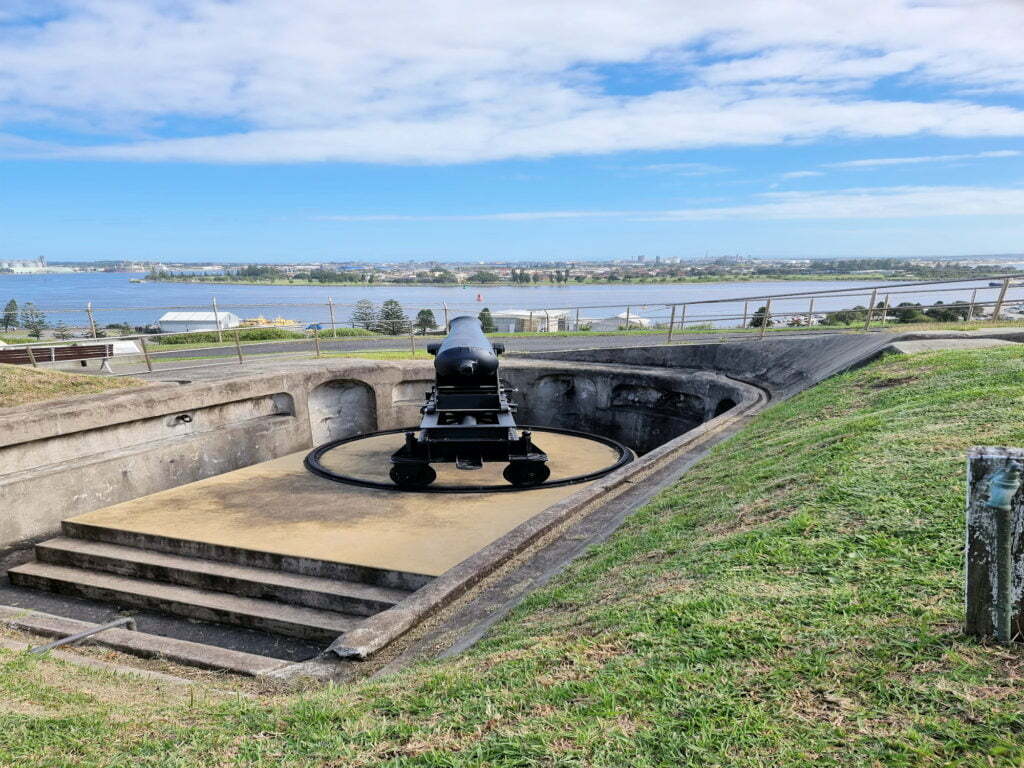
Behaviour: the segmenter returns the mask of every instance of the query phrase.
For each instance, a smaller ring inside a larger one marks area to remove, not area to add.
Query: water
[[[631,315],[667,322],[670,311],[665,304],[763,296],[772,294],[853,289],[884,284],[878,281],[778,281],[683,284],[645,284],[538,286],[458,287],[419,285],[335,286],[278,286],[157,283],[130,283],[144,275],[123,273],[73,273],[61,274],[0,275],[0,307],[11,297],[21,304],[30,301],[45,312],[50,323],[62,322],[79,329],[87,326],[86,304],[91,301],[98,326],[122,321],[134,326],[154,323],[169,309],[211,310],[214,297],[220,310],[231,311],[242,317],[283,317],[301,323],[329,321],[328,296],[335,301],[337,322],[347,322],[352,304],[365,297],[378,305],[386,299],[397,299],[412,318],[420,308],[431,308],[440,323],[446,303],[450,314],[477,313],[485,306],[492,310],[584,307],[579,314],[585,318],[608,318],[630,309]],[[979,288],[977,301],[994,301],[999,290],[980,282],[892,290],[891,304],[908,301],[930,304],[936,301],[970,301],[973,288]],[[742,301],[728,301],[718,304],[689,306],[686,322],[703,321],[718,325],[736,325],[745,308]],[[871,291],[855,294],[815,299],[814,312],[867,305]],[[773,300],[772,315],[809,311],[808,298]],[[1024,288],[1011,288],[1007,298],[1013,304],[1024,301]],[[747,308],[751,313],[764,301],[751,300]],[[948,289],[941,293],[923,293],[924,288]],[[880,289],[875,301],[883,301],[886,291]]]

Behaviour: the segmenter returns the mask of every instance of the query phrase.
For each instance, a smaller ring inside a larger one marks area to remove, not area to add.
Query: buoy
[[[481,302],[483,301],[483,297],[482,294],[477,294],[476,296],[476,300],[477,302]]]

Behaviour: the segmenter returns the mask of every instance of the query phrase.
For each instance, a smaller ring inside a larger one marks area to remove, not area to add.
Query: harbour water
[[[858,293],[855,289],[886,284],[878,281],[778,281],[681,284],[644,284],[505,286],[374,285],[370,286],[285,286],[130,282],[144,275],[125,273],[69,273],[65,274],[0,274],[0,307],[13,297],[20,305],[30,301],[46,313],[48,321],[81,328],[87,325],[86,307],[90,302],[98,325],[123,322],[132,325],[152,324],[167,310],[210,310],[215,299],[219,309],[245,317],[283,317],[300,323],[329,321],[328,299],[333,300],[338,324],[347,323],[353,303],[366,298],[377,304],[395,298],[412,318],[420,308],[430,308],[439,319],[446,305],[450,313],[476,313],[486,306],[492,311],[514,309],[537,310],[581,307],[581,317],[606,318],[629,310],[632,315],[663,321],[669,318],[668,304],[726,299],[718,304],[695,304],[688,308],[687,323],[705,318],[713,324],[735,324],[713,318],[743,316],[745,297],[751,313],[761,304],[756,297],[804,292],[843,291],[847,294],[815,299],[814,312],[868,305],[870,290]],[[993,301],[999,290],[983,282],[891,289],[890,304],[908,301],[931,304],[937,301],[970,301],[973,288],[978,288],[977,301]],[[809,298],[772,301],[773,314],[805,312],[809,310]],[[1007,299],[1018,303],[1024,300],[1024,288],[1011,289]],[[925,288],[949,289],[941,293],[924,293]],[[883,301],[887,291],[880,289],[875,301]]]

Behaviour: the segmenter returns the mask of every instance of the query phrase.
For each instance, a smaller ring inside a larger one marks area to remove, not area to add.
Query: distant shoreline
[[[366,282],[362,281],[326,282],[303,280],[273,280],[239,279],[223,280],[198,277],[144,278],[144,282],[151,283],[258,286],[271,287],[332,287],[388,288],[403,287],[477,288],[508,287],[516,288],[553,287],[620,286],[639,285],[677,285],[723,283],[824,281],[870,281],[927,279],[922,277],[905,277],[873,273],[869,274],[836,274],[786,275],[712,276],[696,278],[658,279],[603,280],[573,281],[561,283],[550,281],[542,281],[527,283],[501,282],[493,283],[445,282]]]

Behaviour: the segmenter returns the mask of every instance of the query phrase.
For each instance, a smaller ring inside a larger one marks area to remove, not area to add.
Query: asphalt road
[[[667,333],[625,333],[616,335],[572,336],[532,336],[495,338],[493,342],[505,344],[506,352],[551,351],[591,348],[646,346],[667,343]],[[410,349],[409,337],[349,337],[320,340],[321,351],[341,352]],[[291,354],[316,351],[313,340],[282,342],[252,343],[242,346],[243,356]],[[164,350],[154,345],[150,347],[152,356],[158,360],[207,356],[234,356],[237,350],[232,343],[222,346],[212,346],[201,349]],[[757,333],[743,333],[675,334],[674,342],[753,340],[757,338]],[[770,334],[770,338],[814,335],[838,332],[834,330],[803,330],[790,333],[775,331]],[[441,336],[415,337],[415,348],[421,352],[428,343],[440,341]]]

